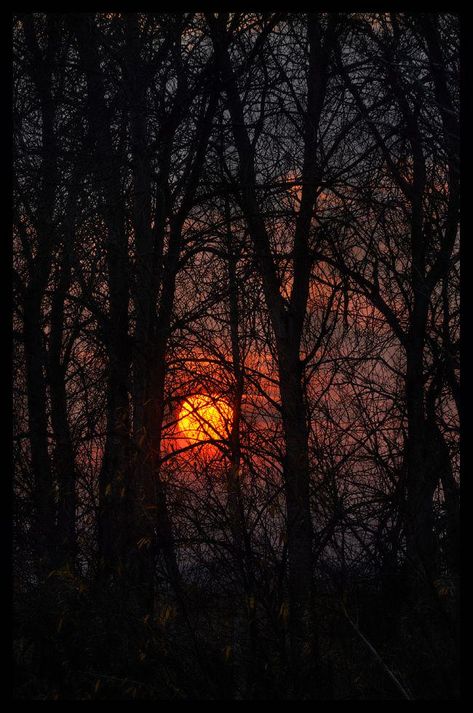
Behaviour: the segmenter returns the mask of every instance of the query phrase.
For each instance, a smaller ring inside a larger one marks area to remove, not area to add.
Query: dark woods
[[[459,513],[458,450],[459,428],[459,61],[457,17],[448,14],[184,13],[168,14],[21,14],[13,21],[14,209],[14,636],[16,699],[453,699],[458,697]],[[182,404],[197,394],[215,405],[190,417],[200,419],[196,438],[183,438]]]

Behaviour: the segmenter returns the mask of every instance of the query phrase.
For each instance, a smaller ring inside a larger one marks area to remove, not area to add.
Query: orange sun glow
[[[207,395],[199,394],[187,398],[182,405],[179,415],[179,428],[183,436],[192,442],[206,441],[211,440],[220,440],[228,436],[231,427],[232,413],[232,408],[224,401]]]

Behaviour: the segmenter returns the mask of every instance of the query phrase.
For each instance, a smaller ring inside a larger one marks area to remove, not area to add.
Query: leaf
[[[174,618],[175,613],[173,607],[169,605],[166,605],[161,611],[161,613],[159,618],[159,622],[162,626],[163,625],[169,620],[173,618]]]
[[[148,537],[143,537],[137,541],[137,545],[140,550],[145,546],[149,546],[151,542],[151,539]]]
[[[289,613],[289,606],[287,602],[283,602],[281,605],[279,612],[279,617],[280,617],[284,620],[282,621],[287,621]]]

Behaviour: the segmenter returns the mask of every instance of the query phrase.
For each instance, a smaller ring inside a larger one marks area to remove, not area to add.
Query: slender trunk
[[[44,53],[40,48],[32,16],[26,14],[22,21],[29,53],[29,70],[38,92],[41,117],[41,179],[37,211],[33,221],[37,236],[37,251],[32,263],[32,272],[25,296],[24,311],[24,342],[32,468],[34,477],[35,523],[33,530],[37,550],[40,573],[44,573],[55,564],[55,500],[54,485],[48,445],[48,423],[46,378],[47,359],[44,341],[42,303],[48,283],[56,234],[54,223],[55,198],[58,175],[57,158],[58,150],[55,132],[55,105],[52,93],[53,60],[56,49],[58,27],[56,18],[49,16],[47,23],[47,45]]]
[[[228,508],[237,569],[236,607],[234,617],[233,657],[234,665],[234,699],[243,700],[251,696],[256,655],[256,599],[254,570],[251,544],[246,525],[241,485],[241,454],[240,431],[242,400],[244,388],[244,375],[240,352],[238,288],[236,273],[236,265],[237,261],[232,244],[229,200],[227,196],[225,207],[227,226],[227,261],[228,275],[231,349],[234,379],[234,396],[232,402],[232,422],[230,436],[230,465],[227,472]]]
[[[54,442],[54,466],[58,489],[57,531],[58,529],[58,566],[67,566],[73,571],[75,567],[77,545],[76,536],[76,467],[68,416],[66,386],[66,366],[62,360],[62,350],[64,330],[64,302],[70,285],[71,275],[70,264],[65,250],[60,269],[59,281],[53,297],[51,313],[51,325],[48,354],[48,374],[51,402],[51,419]]]
[[[408,436],[407,451],[406,518],[406,537],[408,564],[412,588],[421,590],[429,586],[435,578],[436,566],[436,551],[433,528],[433,504],[432,500],[435,487],[426,468],[426,450],[427,442],[425,434],[423,351],[421,325],[415,327],[413,324],[407,354],[406,398],[407,404]]]
[[[411,222],[411,283],[413,294],[413,302],[406,347],[406,380],[405,384],[408,428],[406,502],[406,539],[408,572],[412,594],[415,600],[421,601],[436,577],[437,568],[434,530],[433,497],[435,486],[426,467],[425,401],[424,366],[424,353],[429,305],[429,293],[426,280],[426,252],[428,236],[423,221],[423,193],[425,185],[425,166],[418,136],[417,141],[413,140],[414,170],[411,201],[412,205]]]
[[[442,384],[442,375],[440,372],[438,382],[433,381],[427,394],[426,403],[426,421],[425,425],[426,445],[426,460],[433,482],[442,486],[446,519],[444,555],[449,575],[455,580],[459,578],[460,570],[460,488],[455,479],[448,445],[436,419],[436,399],[441,392]]]
[[[154,513],[158,548],[162,553],[170,581],[179,599],[182,595],[182,583],[176,556],[172,524],[169,516],[165,488],[162,482],[160,459],[165,406],[166,356],[171,324],[176,284],[176,277],[182,241],[181,229],[182,225],[178,219],[172,222],[162,286],[158,317],[150,351],[152,358],[150,369],[150,388],[144,410],[145,429],[146,433],[145,448],[149,461],[149,468],[146,472],[148,479],[144,484],[145,502],[157,506]]]
[[[31,463],[34,479],[34,491],[33,496],[35,512],[32,533],[40,576],[45,575],[54,567],[55,535],[55,493],[48,444],[47,396],[45,378],[45,367],[46,357],[44,353],[41,304],[41,293],[30,287],[24,305],[24,317],[23,334],[25,355],[29,434],[31,451]]]

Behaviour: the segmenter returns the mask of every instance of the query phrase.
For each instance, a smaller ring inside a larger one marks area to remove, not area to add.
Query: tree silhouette
[[[13,19],[14,530],[15,692],[16,699],[281,700],[455,699],[459,697],[459,225],[460,189],[458,16],[446,13],[370,12],[177,12],[17,13]]]

